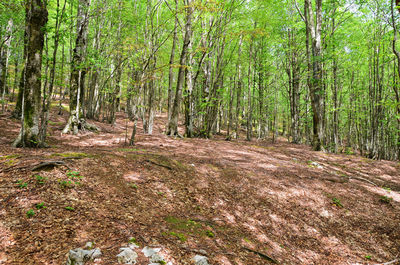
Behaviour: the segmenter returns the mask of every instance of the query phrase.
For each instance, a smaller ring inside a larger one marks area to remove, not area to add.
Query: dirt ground
[[[165,255],[175,264],[193,264],[193,255],[206,252],[211,264],[274,264],[267,257],[281,264],[376,264],[393,260],[400,255],[400,164],[395,162],[375,161],[352,155],[337,155],[311,151],[308,146],[291,144],[283,139],[277,142],[236,140],[229,142],[220,137],[213,139],[177,139],[164,136],[165,115],[157,116],[153,135],[144,135],[139,125],[136,147],[125,146],[126,135],[130,136],[132,125],[121,112],[114,126],[93,122],[102,129],[100,133],[84,132],[77,136],[60,134],[68,115],[51,115],[49,143],[51,147],[46,149],[17,149],[9,147],[19,130],[19,121],[9,119],[10,113],[0,115],[0,264],[64,264],[68,250],[83,246],[90,240],[104,252],[98,264],[115,264],[119,248],[127,244],[132,237],[141,246],[162,246]],[[33,167],[43,161],[64,161],[62,166],[33,172]]]

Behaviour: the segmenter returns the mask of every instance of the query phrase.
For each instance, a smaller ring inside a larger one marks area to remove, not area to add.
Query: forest
[[[400,264],[400,17],[400,0],[0,0],[0,264],[224,264]]]

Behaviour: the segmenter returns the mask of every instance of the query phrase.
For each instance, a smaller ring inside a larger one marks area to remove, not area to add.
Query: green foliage
[[[35,205],[36,209],[38,209],[38,210],[47,208],[48,207],[44,206],[44,202],[40,202],[42,203],[39,203]]]
[[[381,202],[389,204],[390,203],[394,200],[393,199],[392,197],[385,196],[381,196],[380,199]]]
[[[79,172],[75,171],[70,171],[66,174],[68,178],[67,180],[61,180],[60,179],[59,184],[62,189],[71,188],[75,187],[77,185],[81,185],[80,181],[79,180],[83,179],[83,175],[82,177]]]
[[[82,176],[81,176],[79,172],[75,171],[71,171],[67,172],[67,175],[69,178],[74,180],[75,179],[81,179],[84,177]]]
[[[207,229],[206,234],[207,236],[211,238],[214,238],[215,236],[215,235],[212,231],[208,230]]]
[[[181,233],[173,232],[168,233],[172,236],[173,236],[177,238],[182,242],[185,242],[187,239],[185,235],[186,234]]]
[[[339,199],[334,197],[333,199],[332,197],[332,203],[338,207],[341,208],[343,208],[343,206],[340,200]]]
[[[26,212],[26,216],[29,218],[32,218],[35,214],[34,210],[32,209],[31,209]]]
[[[64,152],[66,153],[55,153],[50,156],[54,157],[58,157],[71,158],[78,159],[91,157],[91,155],[84,153],[68,152]]]
[[[66,206],[65,209],[68,211],[75,211],[75,209],[74,208],[70,206]]]
[[[28,183],[21,181],[23,180],[19,180],[17,181],[18,187],[22,189],[27,188],[28,184]]]
[[[372,258],[372,256],[370,255],[366,255],[365,258],[369,260],[373,259]]]
[[[39,175],[34,175],[33,177],[35,178],[37,183],[41,185],[45,184],[45,181],[48,179]]]
[[[68,180],[61,180],[60,179],[59,184],[62,189],[71,188],[73,186],[73,182]]]
[[[133,244],[138,244],[137,241],[138,240],[134,237],[131,237],[128,241],[128,243]]]

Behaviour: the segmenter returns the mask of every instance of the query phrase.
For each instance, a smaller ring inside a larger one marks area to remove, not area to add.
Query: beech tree
[[[47,127],[56,101],[58,115],[69,115],[63,132],[79,134],[81,129],[97,129],[90,125],[90,119],[116,126],[118,117],[126,117],[127,134],[131,135],[130,144],[134,144],[136,133],[153,134],[155,121],[166,114],[164,133],[171,136],[212,138],[220,134],[227,140],[289,141],[295,144],[310,144],[314,150],[341,153],[358,153],[374,159],[400,159],[400,116],[399,83],[400,78],[398,36],[400,13],[396,11],[399,1],[321,0],[246,1],[242,0],[217,1],[163,0],[129,1],[125,0],[60,0],[48,2],[49,22],[39,26],[32,26],[32,5],[41,1],[16,1],[0,3],[0,96],[4,113],[10,109],[5,107],[10,103],[15,118],[24,118],[17,146],[44,146],[49,134]],[[30,31],[40,27],[44,36],[34,35],[38,43],[33,43]],[[43,60],[36,58],[32,54],[41,49],[44,53]],[[136,128],[140,121],[143,127]]]
[[[22,94],[22,126],[19,134],[16,140],[14,141],[13,146],[18,147],[36,147],[42,145],[39,138],[40,115],[41,83],[42,56],[44,44],[44,28],[48,20],[48,13],[45,1],[39,0],[30,0],[27,4],[26,20],[27,24],[26,28],[28,37],[27,40],[25,67],[23,81],[24,79],[24,88]]]

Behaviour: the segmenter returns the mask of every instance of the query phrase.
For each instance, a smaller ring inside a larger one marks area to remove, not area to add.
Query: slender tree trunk
[[[57,0],[56,28],[54,39],[54,44],[52,62],[52,67],[50,71],[50,77],[49,90],[47,95],[45,95],[43,102],[43,106],[41,118],[40,139],[40,146],[46,146],[46,139],[48,122],[49,118],[49,114],[51,106],[51,101],[54,87],[55,77],[55,72],[57,59],[57,55],[59,43],[60,35],[59,37],[59,32],[65,10],[67,0],[64,0],[64,4],[61,13],[61,17],[59,17],[60,13],[60,9],[59,0]]]
[[[85,82],[86,70],[84,65],[88,31],[89,19],[89,9],[91,0],[79,0],[78,12],[76,44],[73,52],[70,95],[70,117],[67,124],[64,129],[63,133],[73,132],[74,134],[78,134],[79,130],[85,127],[85,123],[82,111]]]
[[[236,130],[235,128],[236,134],[236,139],[239,139],[240,127],[241,120],[240,119],[241,100],[242,94],[242,89],[241,64],[240,60],[241,56],[241,49],[243,38],[244,37],[240,36],[238,51],[238,55],[237,72],[237,91],[236,99],[237,97],[236,104],[236,119],[235,117],[236,125]]]
[[[167,135],[173,136],[175,135],[179,135],[178,128],[179,112],[185,76],[185,71],[187,55],[189,45],[191,41],[192,35],[192,19],[193,13],[192,0],[185,0],[186,8],[186,14],[185,33],[180,60],[180,68],[179,68],[177,84],[175,95],[174,103],[172,108],[171,117],[170,122],[169,120],[167,131]]]
[[[179,23],[178,18],[178,0],[175,0],[175,23],[173,37],[173,41],[172,45],[170,58],[169,63],[169,73],[168,94],[168,123],[170,120],[172,112],[173,98],[173,93],[174,73],[174,68],[175,52],[178,38],[177,34],[178,24]]]

